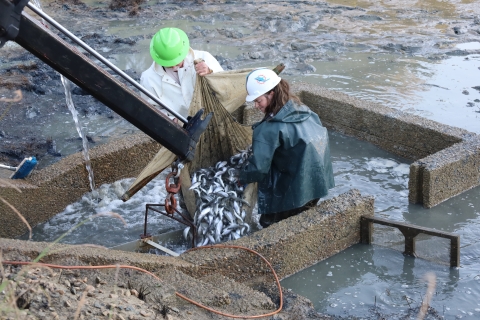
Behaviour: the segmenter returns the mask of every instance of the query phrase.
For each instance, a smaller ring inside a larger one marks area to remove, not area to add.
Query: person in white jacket
[[[213,72],[218,72],[223,70],[218,61],[208,52],[194,50],[190,48],[188,37],[185,32],[177,28],[161,28],[153,37],[150,43],[150,53],[153,60],[151,67],[144,71],[141,76],[140,83],[142,86],[154,95],[167,107],[174,110],[185,118],[187,118],[190,104],[192,99],[196,80],[196,75],[204,76]],[[142,97],[155,106],[172,119],[177,122],[175,117],[152,100],[142,93]],[[197,59],[202,59],[203,61],[195,65],[193,61]]]

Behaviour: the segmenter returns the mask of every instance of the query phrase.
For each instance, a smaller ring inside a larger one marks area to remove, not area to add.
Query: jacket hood
[[[291,123],[302,122],[308,119],[311,115],[311,111],[306,105],[296,103],[291,100],[289,100],[273,118],[269,119],[269,121],[280,122]]]

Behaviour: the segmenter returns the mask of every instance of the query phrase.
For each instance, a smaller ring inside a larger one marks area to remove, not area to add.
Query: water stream
[[[82,140],[82,152],[85,162],[86,169],[88,173],[89,182],[90,190],[95,191],[94,175],[90,159],[88,145],[88,141],[86,136],[82,128],[78,118],[78,113],[75,108],[71,95],[71,82],[62,75],[60,75],[62,83],[65,89],[65,93],[66,103],[72,115],[76,129],[79,135]]]

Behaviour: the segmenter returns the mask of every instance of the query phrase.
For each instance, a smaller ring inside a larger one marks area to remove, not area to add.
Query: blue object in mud
[[[23,179],[27,177],[31,172],[33,170],[37,163],[37,161],[35,157],[30,157],[24,159],[17,168],[17,170],[12,174],[11,179]]]

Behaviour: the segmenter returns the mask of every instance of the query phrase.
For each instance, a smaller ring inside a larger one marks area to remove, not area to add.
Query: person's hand
[[[202,62],[200,62],[195,65],[195,69],[198,75],[203,76],[207,75],[213,72],[203,60]]]

